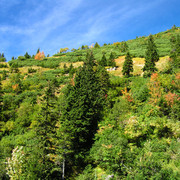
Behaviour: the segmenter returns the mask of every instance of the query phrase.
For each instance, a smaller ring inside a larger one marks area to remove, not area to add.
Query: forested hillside
[[[35,55],[29,55],[27,51],[24,56],[12,57],[12,61],[6,62],[5,53],[0,52],[0,179],[22,180],[55,179],[97,180],[112,179],[137,179],[178,180],[180,176],[180,28],[174,26],[169,30],[153,35],[139,37],[135,39],[111,44],[105,44],[101,46],[97,43],[90,45],[83,45],[77,49],[61,48],[59,52],[51,57],[38,49]]]

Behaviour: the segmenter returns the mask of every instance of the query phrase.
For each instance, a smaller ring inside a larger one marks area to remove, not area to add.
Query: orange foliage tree
[[[169,93],[165,95],[165,99],[166,99],[168,105],[172,107],[174,105],[175,101],[179,101],[180,99],[180,98],[177,94],[169,92]]]
[[[38,60],[43,60],[45,57],[45,55],[43,51],[41,53],[40,51],[35,55],[35,59]]]
[[[126,86],[124,90],[121,90],[121,91],[125,98],[128,102],[134,102],[134,99],[132,97],[130,91],[129,93]]]
[[[151,76],[151,77],[150,81],[149,86],[151,97],[151,102],[154,104],[156,104],[160,97],[162,97],[162,92],[163,90],[160,84],[159,77],[158,73],[153,73]]]

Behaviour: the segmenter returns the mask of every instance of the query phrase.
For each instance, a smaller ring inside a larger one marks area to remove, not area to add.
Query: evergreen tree
[[[145,64],[143,68],[143,72],[145,73],[145,76],[150,76],[153,72],[157,71],[157,68],[155,66],[155,61],[156,63],[159,59],[159,56],[157,50],[157,48],[154,42],[153,36],[151,35],[150,35],[148,40],[147,51],[146,49],[145,60]]]
[[[98,65],[97,68],[97,76],[99,80],[100,84],[101,94],[106,97],[107,95],[108,89],[110,85],[109,75],[106,69],[102,66]]]
[[[111,52],[110,56],[107,62],[108,67],[109,66],[116,67],[116,64],[114,58],[115,60],[114,54]]]
[[[63,72],[64,74],[68,73],[68,68],[66,64],[66,62],[63,66]]]
[[[93,53],[93,51],[87,51],[86,58],[86,60],[84,62],[85,67],[86,65],[91,66],[91,67],[96,66],[95,59]]]
[[[100,48],[100,45],[96,42],[94,46],[94,48]]]
[[[55,154],[56,131],[56,125],[58,116],[57,113],[55,106],[55,102],[56,102],[54,82],[53,83],[49,83],[42,100],[42,105],[41,110],[39,116],[37,120],[37,125],[35,131],[37,139],[36,142],[38,143],[34,145],[34,154],[31,155],[37,157],[35,158],[39,158],[38,162],[37,162],[41,168],[39,171],[39,175],[37,176],[43,179],[52,179],[54,173],[57,177],[59,172],[55,172],[54,169],[56,166],[54,160],[53,162],[53,158]]]
[[[126,42],[124,41],[122,41],[120,47],[121,52],[125,52],[128,51],[128,46]]]
[[[63,112],[61,119],[61,126],[60,130],[61,134],[61,142],[60,144],[64,147],[60,147],[62,152],[63,150],[64,158],[66,158],[66,163],[69,164],[68,167],[72,166],[80,168],[80,167],[84,167],[85,159],[84,159],[87,153],[91,147],[94,141],[93,139],[97,129],[98,122],[101,118],[102,103],[103,98],[103,94],[101,90],[101,86],[94,67],[93,56],[92,52],[87,54],[87,58],[82,68],[80,68],[75,77],[73,85],[69,85],[65,94],[66,100],[66,105]]]
[[[172,44],[172,50],[170,54],[171,61],[171,65],[170,63],[172,69],[180,68],[180,37],[179,35],[175,38],[173,38],[172,42],[171,40]]]
[[[83,46],[82,44],[81,49],[84,50],[85,48],[84,44]]]
[[[75,69],[72,64],[71,64],[68,69],[69,73],[70,77],[71,76],[75,73]]]
[[[133,72],[133,63],[132,58],[129,52],[127,52],[123,66],[123,70],[122,71],[124,76],[130,77],[128,76],[130,76],[130,72]]]
[[[105,54],[103,54],[102,58],[99,62],[99,65],[103,66],[107,66],[107,60]]]
[[[32,57],[26,52],[24,56],[27,60],[28,59]]]
[[[0,56],[0,62],[6,62],[6,59],[3,52]]]
[[[40,48],[39,47],[36,53],[37,55],[40,51]]]

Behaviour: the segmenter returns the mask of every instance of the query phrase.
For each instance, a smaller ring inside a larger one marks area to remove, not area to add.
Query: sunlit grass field
[[[138,75],[142,76],[143,75],[143,71],[142,69],[144,65],[145,61],[145,58],[141,58],[137,57],[135,58],[133,58],[133,68],[134,70],[132,74],[134,75]],[[115,59],[116,65],[119,67],[114,71],[110,71],[110,74],[117,75],[115,76],[120,76],[124,75],[122,73],[123,65],[125,60],[125,56],[120,56],[119,58]],[[169,60],[169,56],[164,56],[166,57],[160,57],[159,61],[156,64],[156,68],[157,66],[158,71],[161,71],[166,68],[167,65]]]

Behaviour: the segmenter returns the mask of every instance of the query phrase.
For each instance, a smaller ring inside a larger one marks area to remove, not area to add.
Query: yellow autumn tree
[[[70,49],[68,48],[61,48],[60,51],[60,53],[65,53]]]

